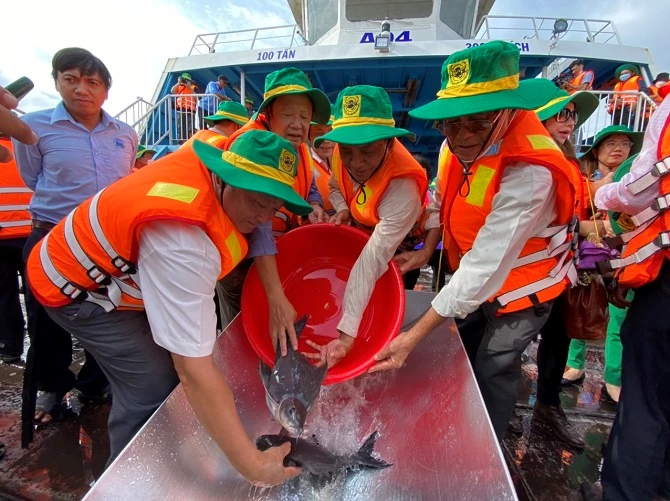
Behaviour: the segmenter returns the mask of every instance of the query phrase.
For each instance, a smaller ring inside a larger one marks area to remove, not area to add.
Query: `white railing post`
[[[246,105],[246,75],[245,71],[241,71],[240,74],[240,93],[241,103],[242,105]]]
[[[536,22],[536,18],[534,17],[532,17],[532,22],[535,34],[535,38],[539,41],[540,37]]]

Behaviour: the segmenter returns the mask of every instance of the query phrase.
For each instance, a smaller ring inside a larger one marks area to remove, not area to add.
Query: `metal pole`
[[[290,44],[289,48],[292,48],[296,33],[297,28],[297,24],[296,26],[295,24],[293,30]]]
[[[595,43],[595,37],[592,33],[589,26],[588,21],[589,20],[584,19],[584,21],[585,29],[586,29],[589,40],[591,42]]]
[[[622,43],[622,42],[615,24],[613,24],[615,23],[610,21],[610,23],[614,32],[616,37],[619,44],[620,46]]]
[[[244,71],[241,71],[240,76],[240,92],[241,104],[245,106],[246,96],[246,75]]]
[[[473,39],[476,37],[476,33],[473,31],[476,29],[477,25],[477,19],[480,2],[480,0],[475,0],[475,7],[473,15],[472,24],[470,29],[471,33],[470,38]]]
[[[535,17],[532,17],[532,21],[536,39],[538,40],[540,39]]]
[[[250,49],[251,50],[253,50],[258,33],[259,29],[256,29],[254,35]]]
[[[490,39],[490,32],[489,21],[488,16],[486,16],[485,21],[486,27],[486,31],[487,39]]]

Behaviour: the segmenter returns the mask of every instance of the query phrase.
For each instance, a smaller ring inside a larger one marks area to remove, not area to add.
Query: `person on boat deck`
[[[583,173],[589,184],[588,191],[593,197],[599,188],[611,183],[617,170],[630,156],[638,153],[642,146],[643,134],[633,132],[625,126],[608,126],[597,134],[591,147],[585,151],[581,158],[583,167]],[[605,389],[607,393],[615,402],[619,400],[621,377],[621,345],[618,328],[608,328],[605,346]],[[585,377],[584,369],[586,359],[587,341],[575,339],[571,341],[566,367],[562,382],[564,386],[581,383]],[[605,231],[599,234],[608,235],[612,230],[607,220],[601,221],[583,221],[584,229],[580,229],[580,233],[595,233],[594,225],[601,225]],[[585,209],[589,210],[590,201],[587,197],[585,204],[589,204]],[[598,217],[598,214],[590,214],[591,217]]]
[[[248,118],[250,118],[255,114],[254,105],[255,104],[253,99],[249,97],[245,98],[245,107],[247,111]]]
[[[97,359],[112,385],[114,396],[109,420],[110,464],[180,381],[194,413],[237,470],[251,482],[263,485],[276,485],[299,471],[281,466],[291,447],[282,447],[261,454],[249,439],[238,416],[231,390],[215,364],[212,354],[216,339],[216,320],[213,296],[217,280],[232,270],[247,252],[246,235],[258,225],[269,221],[283,204],[296,214],[307,215],[312,209],[292,188],[299,156],[291,143],[268,131],[250,131],[226,152],[198,140],[192,148],[183,148],[98,193],[74,210],[35,247],[26,265],[29,284],[51,318],[78,339]]]
[[[329,199],[329,184],[331,176],[331,159],[336,145],[332,142],[327,140],[321,141],[318,147],[315,146],[315,140],[331,131],[334,117],[331,113],[330,119],[326,125],[319,124],[315,122],[311,123],[309,131],[309,140],[314,167],[314,176],[316,185],[323,200],[323,209],[329,217],[334,215],[335,211],[333,206]]]
[[[198,93],[199,89],[192,80],[190,73],[183,73],[178,79],[177,83],[171,88],[171,94],[177,94],[175,105],[177,116],[176,130],[177,140],[180,144],[184,143],[195,133],[195,122],[198,100],[196,97],[188,97],[191,95]]]
[[[537,353],[538,376],[537,381],[537,398],[533,410],[533,418],[543,422],[562,441],[575,448],[584,448],[584,441],[568,420],[561,406],[560,395],[562,378],[567,359],[570,342],[564,320],[566,312],[565,302],[567,290],[555,299],[549,318],[541,330],[542,334]],[[595,112],[599,105],[599,101],[595,95],[587,92],[579,92],[571,94],[557,88],[550,101],[535,110],[544,127],[558,145],[566,158],[571,161],[576,183],[583,182],[574,147],[570,139],[575,129],[579,127]],[[517,434],[522,434],[521,418],[515,413],[510,423],[509,430]],[[582,221],[587,219],[584,209],[583,196],[578,196],[577,214]],[[584,221],[584,226],[595,223],[592,221]]]
[[[156,150],[149,149],[142,145],[139,145],[136,155],[134,165],[132,170],[133,172],[146,166],[153,162],[153,158],[156,153]]]
[[[439,129],[446,137],[448,148],[441,160],[435,197],[440,206],[445,245],[452,268],[456,269],[450,281],[433,300],[432,306],[413,328],[397,337],[375,357],[378,362],[370,371],[399,368],[417,343],[448,317],[466,317],[480,309],[488,320],[476,356],[474,371],[496,435],[502,440],[512,416],[521,375],[521,354],[547,322],[553,302],[576,278],[571,246],[575,199],[579,186],[573,168],[532,110],[550,101],[555,92],[555,84],[542,78],[519,82],[519,48],[507,42],[493,41],[486,44],[453,54],[442,66],[442,86],[436,100],[409,113],[415,118],[439,121]]]
[[[320,360],[319,364],[327,363],[331,368],[351,351],[363,316],[376,282],[387,269],[389,262],[400,248],[413,248],[417,241],[425,232],[425,212],[424,199],[428,186],[428,181],[424,170],[397,138],[411,136],[409,131],[395,127],[390,100],[385,90],[379,87],[360,85],[345,88],[338,96],[334,111],[333,131],[314,140],[317,148],[326,140],[337,144],[331,162],[330,199],[337,213],[329,220],[337,225],[349,222],[371,235],[355,264],[348,279],[343,302],[343,314],[338,326],[339,338],[323,346],[308,341],[309,346],[316,349],[318,353],[305,353],[308,358]]]
[[[198,104],[200,121],[199,119],[199,129],[203,130],[207,128],[204,124],[210,125],[207,122],[206,117],[214,115],[219,105],[223,102],[233,101],[228,97],[225,90],[228,85],[228,79],[223,75],[219,75],[216,81],[212,81],[207,84],[205,91],[208,95],[201,98]]]
[[[331,114],[331,103],[321,90],[313,88],[307,76],[300,70],[288,67],[270,73],[265,80],[264,98],[254,119],[232,135],[223,146],[226,150],[250,130],[269,130],[291,142],[298,153],[298,171],[294,183],[294,190],[313,207],[313,211],[309,216],[309,222],[326,222],[327,216],[323,209],[323,202],[315,182],[309,146],[307,142],[310,123],[327,124]],[[301,220],[299,215],[284,208],[276,213],[271,223],[260,225],[250,236],[250,251],[246,259],[217,285],[217,294],[220,300],[220,309],[223,325],[227,325],[239,313],[242,286],[253,260],[268,297],[270,322],[270,332],[274,346],[279,339],[282,354],[286,355],[286,343],[287,333],[294,349],[298,349],[294,326],[297,314],[284,292],[277,270],[275,255],[277,251],[274,239],[299,225]]]
[[[629,127],[633,127],[635,123],[635,115],[638,97],[635,95],[625,95],[615,94],[609,97],[608,113],[612,115],[612,123],[615,125],[624,125]],[[618,81],[614,87],[615,92],[649,92],[641,76],[638,67],[632,64],[625,64],[618,67],[615,72],[615,77]]]
[[[623,500],[648,501],[666,498],[670,468],[668,453],[670,449],[670,317],[670,254],[666,241],[670,212],[658,210],[658,202],[670,194],[670,177],[666,174],[670,166],[670,100],[665,99],[651,117],[640,153],[621,180],[601,187],[595,194],[595,206],[601,209],[629,215],[640,231],[624,246],[620,261],[615,263],[615,277],[618,287],[611,293],[611,303],[621,307],[630,306],[620,334],[623,347],[622,372],[622,391],[604,459],[601,477],[603,490],[602,495],[590,484],[582,484],[582,497],[587,500]],[[631,288],[635,291],[631,305],[624,299]]]
[[[108,96],[112,83],[111,75],[103,62],[87,50],[80,48],[65,48],[55,54],[52,61],[52,77],[62,100],[55,108],[26,114],[23,119],[40,138],[36,144],[28,146],[14,141],[14,152],[20,173],[25,183],[34,193],[29,210],[32,217],[32,229],[22,256],[26,261],[30,251],[53,227],[78,205],[101,189],[131,173],[138,146],[138,137],[131,127],[109,115],[102,107]],[[76,376],[69,368],[72,363],[72,340],[70,334],[53,322],[33,296],[28,285],[26,292],[29,332],[36,338],[32,344],[37,347],[34,356],[39,393],[37,399],[35,419],[40,424],[48,423],[59,409],[64,396],[75,387],[85,395],[104,396],[108,389],[108,383],[93,357],[87,357],[86,362]]]
[[[666,72],[662,72],[664,73],[659,73],[653,82],[653,85],[649,86],[649,91],[651,99],[658,105],[660,105],[664,98],[659,94],[659,90],[663,87],[667,85],[670,80],[670,74]]]
[[[574,76],[572,80],[567,85],[565,90],[572,94],[580,91],[591,90],[593,87],[593,83],[595,76],[593,71],[589,70],[585,70],[584,62],[582,59],[578,59],[571,63],[570,68]]]
[[[248,122],[246,114],[246,109],[242,104],[231,101],[219,103],[217,112],[215,114],[205,117],[205,121],[208,125],[208,129],[202,129],[195,133],[182,147],[189,145],[191,148],[195,140],[199,140],[207,143],[222,149],[227,139],[234,133]]]

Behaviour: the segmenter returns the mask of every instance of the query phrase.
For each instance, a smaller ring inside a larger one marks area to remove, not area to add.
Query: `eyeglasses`
[[[633,143],[629,141],[608,141],[603,144],[603,145],[606,149],[611,150],[618,148],[623,149],[631,149]]]
[[[474,134],[491,131],[493,127],[495,119],[491,120],[486,120],[472,120],[468,122],[463,122],[459,121],[451,122],[443,121],[438,124],[437,128],[444,136],[456,136],[460,131],[461,127],[463,127],[470,132]]]
[[[576,124],[579,118],[579,114],[576,110],[572,111],[568,109],[562,109],[556,116],[556,121],[560,123],[568,122],[571,118]]]

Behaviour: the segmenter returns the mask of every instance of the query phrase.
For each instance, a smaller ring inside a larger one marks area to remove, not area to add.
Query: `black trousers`
[[[20,356],[23,351],[23,343],[25,324],[19,297],[19,274],[23,275],[24,269],[24,263],[22,257],[22,250],[26,242],[26,238],[17,238],[0,240],[0,354],[11,357]]]
[[[537,388],[537,400],[543,404],[553,406],[560,406],[561,382],[567,361],[570,343],[571,339],[567,335],[563,311],[563,302],[566,294],[565,292],[555,300],[549,317],[541,332],[541,338],[538,349],[537,358],[538,373]]]
[[[52,320],[41,305],[32,294],[26,281],[26,302],[29,328],[34,322],[34,328],[29,329],[36,347],[35,360],[37,375],[38,389],[45,391],[63,394],[69,391],[75,386],[85,394],[96,396],[101,395],[103,391],[108,385],[107,379],[92,356],[86,352],[86,361],[76,378],[69,368],[72,362],[72,336]],[[23,250],[23,258],[26,263],[33,247],[49,232],[34,228],[30,235]]]
[[[604,499],[608,501],[630,500],[641,501],[653,499],[668,473],[668,459],[670,443],[670,317],[667,313],[670,309],[670,263],[666,260],[658,278],[653,282],[636,290],[635,296],[621,329],[621,339],[623,347],[622,368],[622,390],[612,431],[609,439],[602,472]]]

